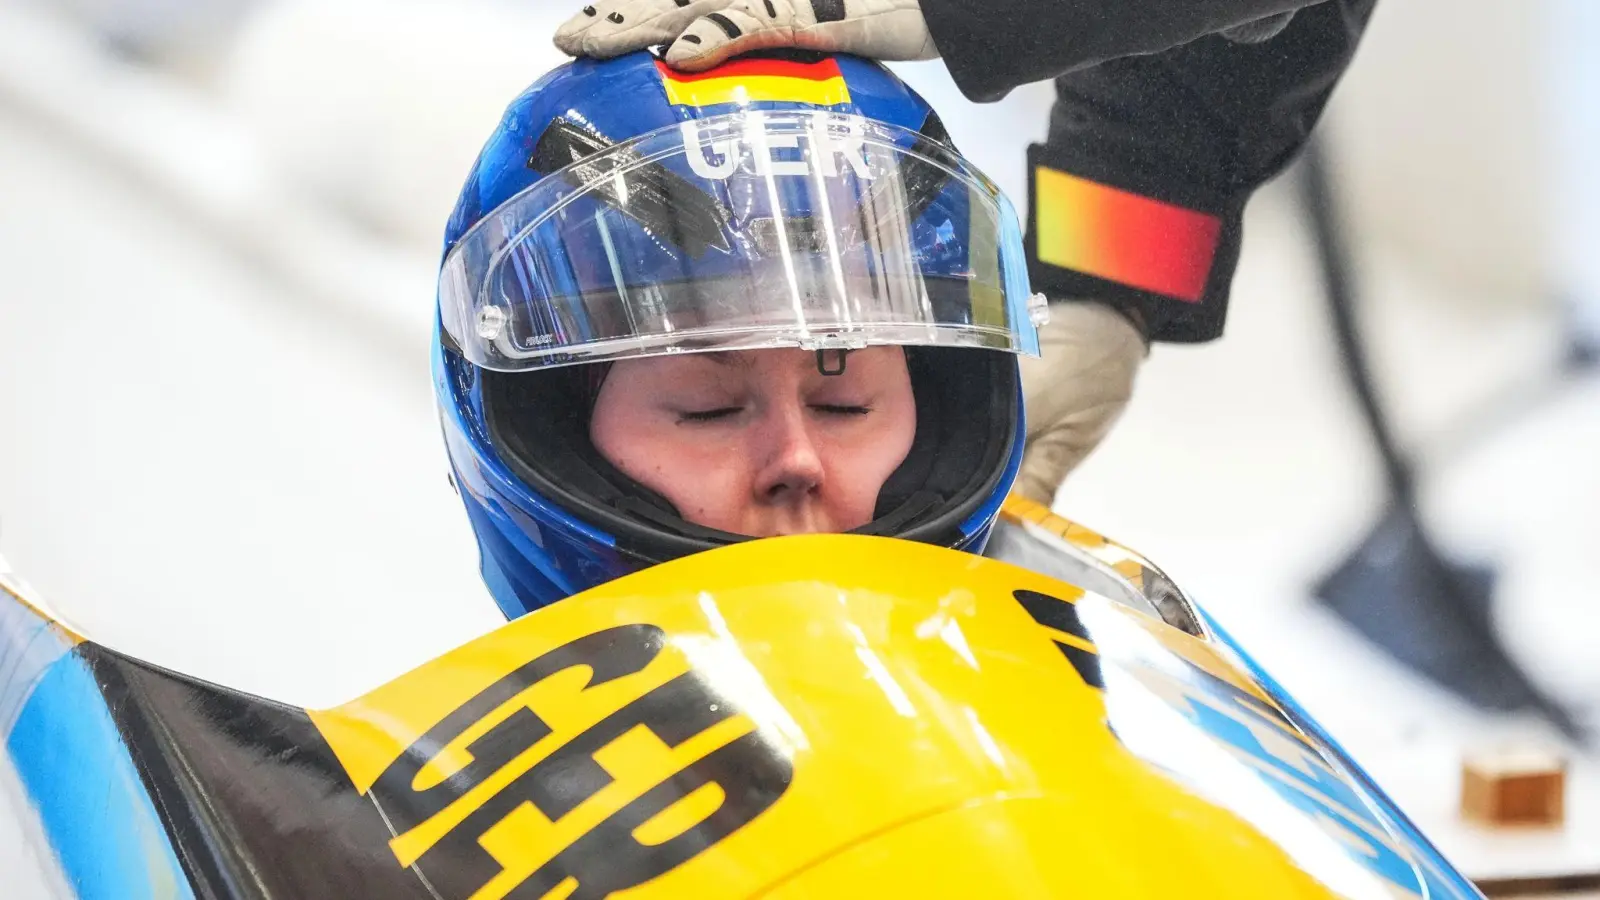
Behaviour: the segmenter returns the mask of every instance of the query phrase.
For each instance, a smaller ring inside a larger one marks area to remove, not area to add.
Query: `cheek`
[[[849,523],[842,526],[842,530],[861,526],[870,522],[883,487],[888,478],[903,463],[909,452],[915,435],[915,413],[913,404],[907,403],[904,408],[885,416],[877,427],[852,440],[837,442],[830,446],[829,473],[838,489],[834,494],[835,515]]]
[[[670,421],[651,421],[643,416],[609,421],[597,419],[590,435],[598,451],[618,470],[668,500],[685,520],[706,527],[737,532],[743,500],[749,496],[752,472],[737,447],[711,441]]]

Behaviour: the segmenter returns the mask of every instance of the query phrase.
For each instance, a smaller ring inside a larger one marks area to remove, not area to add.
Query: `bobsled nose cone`
[[[1185,822],[1191,811],[1174,810],[1176,830],[1194,835],[1190,841],[1165,839],[1158,842],[1140,838],[1111,812],[1106,818],[1086,819],[1075,803],[1049,797],[995,798],[975,801],[905,822],[806,868],[759,895],[764,900],[835,900],[840,897],[916,897],[922,900],[991,897],[1012,900],[1058,900],[1070,897],[1160,900],[1181,897],[1191,900],[1329,900],[1343,896],[1323,886],[1269,843],[1206,835],[1203,815]]]

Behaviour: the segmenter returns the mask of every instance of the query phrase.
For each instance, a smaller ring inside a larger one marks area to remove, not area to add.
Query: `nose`
[[[754,485],[757,498],[766,503],[778,505],[797,504],[816,494],[824,482],[824,469],[818,448],[808,427],[802,408],[771,411],[763,424],[762,433],[764,462]]]

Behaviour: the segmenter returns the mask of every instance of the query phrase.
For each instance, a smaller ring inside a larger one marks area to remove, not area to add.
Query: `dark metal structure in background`
[[[1387,493],[1385,508],[1375,526],[1350,555],[1313,588],[1320,601],[1390,655],[1476,706],[1496,711],[1536,710],[1572,740],[1586,739],[1575,718],[1540,688],[1507,652],[1492,623],[1491,606],[1496,577],[1491,567],[1461,564],[1444,557],[1419,516],[1416,466],[1398,446],[1378,394],[1359,329],[1354,266],[1345,240],[1344,223],[1338,208],[1326,148],[1320,139],[1312,140],[1297,171],[1298,190],[1308,221],[1343,368],[1382,464]]]

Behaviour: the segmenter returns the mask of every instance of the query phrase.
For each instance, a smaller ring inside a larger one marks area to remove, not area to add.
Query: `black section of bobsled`
[[[242,694],[137,661],[88,642],[77,649],[96,676],[111,715],[197,897],[221,900],[264,900],[373,897],[433,900],[411,869],[402,868],[388,847],[391,835],[371,801],[359,795],[305,711]]]

